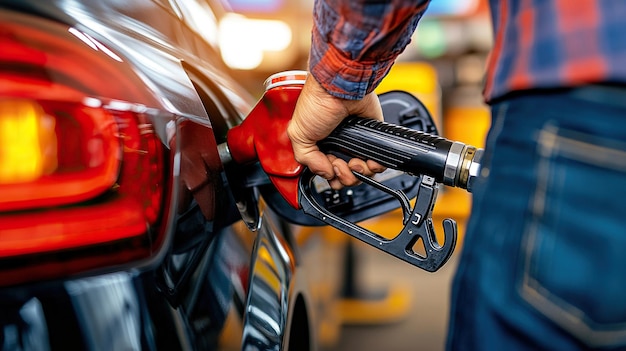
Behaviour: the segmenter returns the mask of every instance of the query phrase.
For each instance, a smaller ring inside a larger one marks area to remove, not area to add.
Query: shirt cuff
[[[383,78],[387,75],[397,56],[388,57],[380,61],[355,61],[345,56],[345,54],[330,44],[322,43],[317,40],[318,45],[312,45],[309,62],[309,72],[326,91],[332,95],[340,98],[352,100],[359,100],[375,89]],[[314,38],[313,43],[317,42]]]

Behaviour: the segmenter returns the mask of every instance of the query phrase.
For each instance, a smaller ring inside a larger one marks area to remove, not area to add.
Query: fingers
[[[366,161],[356,158],[351,158],[347,164],[344,160],[328,154],[328,158],[332,163],[335,174],[335,178],[331,179],[329,183],[332,188],[337,190],[344,186],[352,186],[360,184],[361,182],[353,173],[353,171],[368,177],[371,177],[378,173],[382,172],[387,168],[371,160]]]
[[[353,171],[364,175],[370,177],[377,173],[383,172],[386,168],[382,166],[374,161],[365,161],[357,158],[353,158],[348,162],[333,155],[327,155],[318,150],[305,155],[309,169],[314,173],[328,180],[329,184],[333,189],[338,190],[345,186],[354,186],[361,183],[352,172]]]
[[[347,163],[350,169],[356,172],[364,175],[370,177],[377,173],[380,173],[386,170],[387,168],[372,160],[365,161],[357,158],[353,158]]]
[[[367,168],[372,172],[377,173],[381,173],[385,171],[386,169],[386,167],[380,164],[375,161],[371,160],[367,160],[366,165],[367,163]]]
[[[329,184],[332,188],[337,190],[342,188],[344,186],[353,186],[359,184],[360,182],[354,175],[347,162],[333,155],[328,155],[328,158],[331,162],[334,170],[335,178],[329,181]]]

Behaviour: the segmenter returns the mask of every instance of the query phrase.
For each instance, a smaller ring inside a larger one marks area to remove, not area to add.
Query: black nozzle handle
[[[452,186],[457,186],[459,175],[459,170],[466,145],[459,142],[454,142],[441,137],[401,126],[363,117],[350,116],[343,121],[328,137],[317,143],[321,150],[325,152],[338,152],[347,156],[373,160],[386,167],[406,172],[415,175],[427,175],[433,177],[436,181]]]

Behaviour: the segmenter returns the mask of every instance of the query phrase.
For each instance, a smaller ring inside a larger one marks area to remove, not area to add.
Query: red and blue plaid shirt
[[[494,43],[487,68],[484,91],[485,101],[491,101],[512,92],[530,89],[568,87],[591,83],[626,83],[626,0],[490,0],[494,37]],[[403,51],[427,6],[428,0],[394,0],[388,1],[354,0],[316,0],[309,71],[331,94],[348,99],[359,99],[373,90],[387,73],[397,56]]]

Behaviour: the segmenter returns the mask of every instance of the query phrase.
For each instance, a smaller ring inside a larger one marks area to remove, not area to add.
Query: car
[[[303,213],[285,205],[257,163],[225,166],[218,151],[231,129],[242,123],[258,101],[232,75],[220,56],[219,25],[228,8],[216,0],[102,0],[98,1],[36,0],[0,0],[0,244],[0,344],[3,350],[315,350],[324,345],[322,333],[332,322],[332,300],[337,295],[321,288],[342,284],[343,252],[337,240],[330,243],[307,229],[323,225]],[[368,192],[354,192],[351,199],[361,204],[360,209],[344,208],[342,213],[356,222],[391,209]]]

